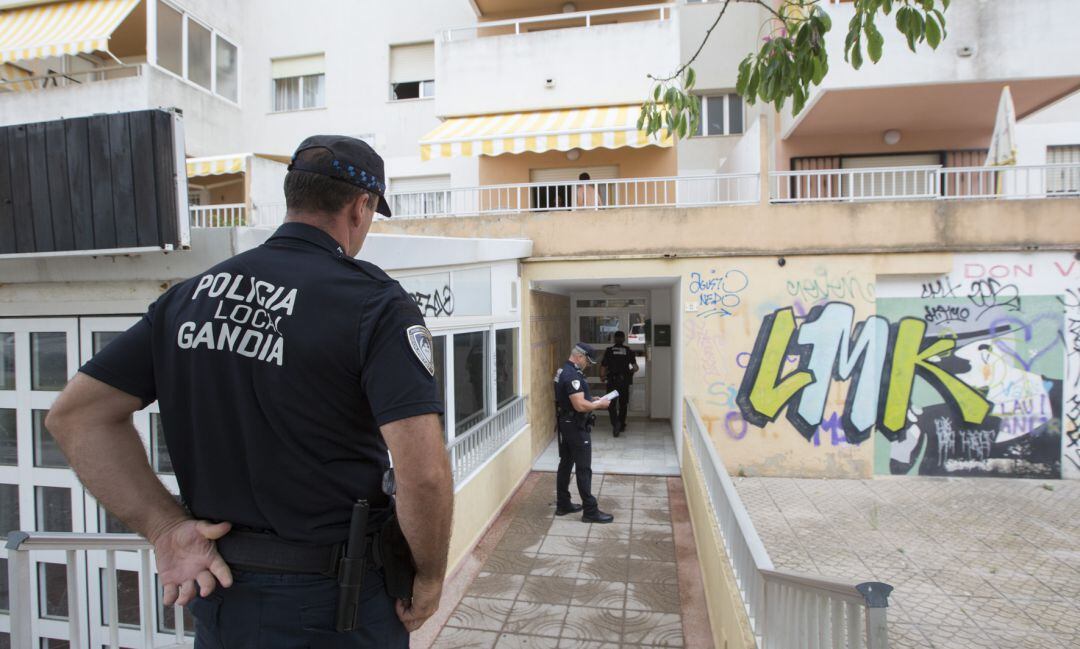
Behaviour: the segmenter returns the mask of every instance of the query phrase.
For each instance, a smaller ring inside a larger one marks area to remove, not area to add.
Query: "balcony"
[[[436,44],[436,76],[440,86],[435,100],[437,116],[476,115],[572,107],[638,103],[652,90],[646,72],[669,73],[679,64],[678,14],[673,3],[500,20],[445,30]],[[583,61],[590,61],[588,74],[582,74]]]
[[[936,51],[922,43],[913,54],[890,18],[881,27],[886,39],[880,63],[867,62],[857,71],[843,60],[843,37],[854,10],[851,2],[822,3],[833,19],[833,33],[827,44],[831,70],[821,86],[813,90],[804,111],[795,118],[788,109],[783,112],[781,133],[784,138],[842,137],[848,140],[861,133],[873,133],[879,146],[882,131],[894,129],[905,133],[905,144],[911,141],[906,134],[929,132],[943,134],[959,137],[963,133],[980,134],[988,141],[1002,84],[1011,85],[1019,120],[1080,88],[1080,75],[1073,63],[1080,55],[1080,43],[1069,34],[1067,23],[1056,18],[1073,7],[1069,0],[1049,0],[1036,6],[1022,0],[1000,0],[986,3],[952,3],[946,13],[948,35]]]

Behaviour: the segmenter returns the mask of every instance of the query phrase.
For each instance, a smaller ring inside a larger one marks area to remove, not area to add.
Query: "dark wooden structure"
[[[175,113],[165,110],[145,110],[131,112],[0,127],[0,254],[51,253],[155,247],[179,247],[181,243],[180,220],[177,175],[186,172],[177,166]]]

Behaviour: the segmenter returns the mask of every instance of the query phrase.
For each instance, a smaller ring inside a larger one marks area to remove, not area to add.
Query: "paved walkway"
[[[735,478],[736,486],[777,569],[816,573],[854,581],[881,580],[895,586],[889,613],[890,647],[1057,649],[1080,647],[1080,485],[1074,482],[975,478],[883,478],[865,481],[770,478]]]
[[[627,429],[616,439],[612,434],[606,412],[597,412],[598,425],[594,427],[592,435],[593,451],[593,470],[598,473],[675,476],[681,475],[670,424],[668,420],[653,420],[641,418],[628,418]],[[556,440],[550,444],[534,465],[534,470],[555,472],[558,464],[558,445]]]
[[[628,649],[640,647],[711,647],[700,577],[680,480],[659,477],[594,475],[594,487],[603,509],[615,515],[616,522],[606,525],[584,524],[578,516],[554,517],[554,474],[533,473],[470,558],[479,568],[474,579],[467,583],[432,647],[443,649],[542,649]],[[426,646],[424,637],[414,639],[414,646]]]

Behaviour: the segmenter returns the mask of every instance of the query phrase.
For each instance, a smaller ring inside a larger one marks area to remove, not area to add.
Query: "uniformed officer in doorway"
[[[599,510],[598,503],[591,491],[592,461],[591,430],[595,418],[594,411],[609,408],[609,400],[591,397],[587,380],[582,370],[590,363],[595,363],[595,352],[590,345],[579,342],[574,347],[566,363],[556,373],[554,380],[556,419],[560,460],[557,473],[556,492],[556,515],[560,516],[582,511],[582,521],[594,523],[611,523],[614,516]],[[581,504],[571,502],[569,483],[571,469],[575,472]]]
[[[630,398],[630,392],[634,374],[638,371],[638,367],[634,351],[625,345],[626,334],[622,331],[616,331],[614,335],[614,344],[606,349],[601,362],[600,373],[608,391],[618,390],[619,394],[608,409],[613,435],[617,438],[626,427],[626,419]]]
[[[189,604],[196,620],[196,648],[409,647],[409,634],[437,610],[446,566],[452,509],[452,477],[442,437],[430,335],[417,307],[400,285],[374,265],[356,260],[376,211],[389,217],[382,160],[366,143],[349,137],[313,136],[298,147],[283,186],[288,209],[284,223],[263,245],[227,260],[162,294],[140,321],[86,364],[58,398],[46,421],[83,483],[107,509],[153,543],[166,605]],[[184,506],[177,503],[153,473],[130,415],[156,400]],[[390,595],[390,556],[404,552],[406,541],[416,567]],[[388,470],[391,451],[396,483],[396,526]],[[356,605],[357,612],[337,613],[339,599]],[[347,591],[337,580],[355,580],[360,586]]]

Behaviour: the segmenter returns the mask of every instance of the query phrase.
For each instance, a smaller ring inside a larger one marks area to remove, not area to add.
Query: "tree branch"
[[[732,0],[724,0],[724,4],[713,23],[708,29],[702,41],[693,56],[673,73],[671,76],[661,78],[648,74],[648,78],[661,83],[673,80],[679,77],[693,62],[699,56],[703,49],[711,34],[722,18]]]

